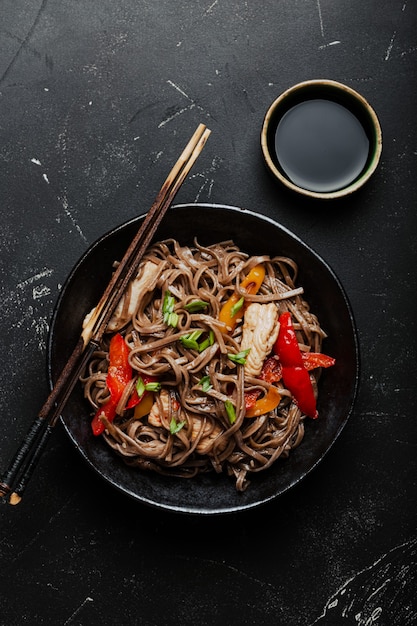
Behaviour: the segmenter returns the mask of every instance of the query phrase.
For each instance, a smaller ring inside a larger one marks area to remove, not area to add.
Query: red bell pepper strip
[[[259,377],[260,379],[272,384],[281,380],[282,378],[282,365],[277,356],[269,356],[264,362]],[[335,359],[327,355],[321,353],[305,352],[301,353],[303,363],[306,370],[309,371],[319,367],[327,368],[333,366],[335,363]],[[245,392],[245,404],[247,413],[252,411],[261,393],[260,389]]]
[[[126,386],[132,378],[132,369],[128,361],[129,349],[123,337],[118,333],[113,336],[110,342],[109,351],[109,366],[106,380],[106,384],[110,393],[110,397],[109,401],[98,409],[92,421],[91,425],[94,435],[99,435],[104,432],[105,426],[100,417],[103,414],[110,423],[114,420],[116,413],[116,408],[119,401]]]
[[[309,374],[304,365],[302,354],[300,350],[289,312],[285,312],[279,316],[280,330],[274,347],[274,351],[277,355],[282,365],[282,376],[284,385],[292,394],[298,406],[302,412],[312,418],[318,418],[318,413],[316,407],[316,402],[312,385]]]
[[[303,352],[302,356],[304,363],[305,368],[309,371],[319,367],[326,368],[333,366],[335,363],[335,358],[329,356],[321,353]]]
[[[150,392],[146,390],[144,392],[141,396],[139,396],[136,387],[131,395],[127,404],[126,409],[132,408],[139,404]],[[153,376],[142,375],[141,377],[143,381],[144,385],[152,382],[156,382],[159,380]]]
[[[280,381],[282,377],[282,366],[277,356],[273,356],[266,359],[263,365],[259,378],[269,383],[272,383]],[[335,363],[335,359],[322,353],[302,352],[301,354],[303,363],[306,370],[309,371],[319,367],[326,368],[333,366]]]
[[[272,384],[272,383],[280,381],[282,377],[282,366],[280,362],[276,356],[271,356],[264,361],[261,372],[260,373],[259,378],[267,382]]]

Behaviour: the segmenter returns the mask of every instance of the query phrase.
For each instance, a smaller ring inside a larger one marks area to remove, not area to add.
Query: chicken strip
[[[244,366],[246,375],[255,377],[259,376],[265,359],[271,351],[279,333],[278,310],[276,304],[272,302],[267,304],[251,303],[245,311],[241,347],[241,351],[250,349]]]
[[[159,272],[159,266],[151,261],[147,261],[140,269],[136,277],[130,283],[126,293],[121,298],[107,327],[108,332],[116,332],[125,326],[133,317],[138,307],[139,303],[146,293],[153,291]],[[85,317],[83,323],[83,329],[86,329],[92,319],[94,319],[96,308],[93,308]]]

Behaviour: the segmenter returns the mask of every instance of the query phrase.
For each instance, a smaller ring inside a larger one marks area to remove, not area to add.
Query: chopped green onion
[[[245,365],[247,356],[250,351],[250,348],[246,350],[244,350],[236,354],[231,353],[227,355],[229,359],[233,362],[241,365]]]
[[[204,392],[208,392],[212,387],[211,380],[210,382],[210,377],[207,375],[200,379],[199,383],[202,387],[202,389]]]
[[[192,349],[199,351],[199,346],[198,341],[199,337],[203,334],[204,330],[195,330],[193,332],[183,336],[180,339],[181,343],[187,348]]]
[[[193,300],[183,307],[187,310],[192,313],[200,311],[205,309],[208,307],[208,303],[201,300]]]
[[[139,398],[140,397],[144,394],[145,390],[145,385],[143,379],[140,377],[138,377],[136,384],[136,390],[138,394]]]
[[[146,391],[154,392],[158,392],[161,388],[161,384],[158,382],[151,382],[144,385]]]
[[[242,308],[245,301],[244,297],[242,296],[236,303],[236,304],[231,307],[230,313],[230,317],[233,318],[236,314]]]
[[[235,409],[233,404],[230,400],[226,400],[225,403],[225,407],[229,420],[231,424],[234,424],[236,420],[236,416]]]
[[[140,397],[146,392],[144,391],[156,392],[160,390],[162,385],[158,382],[150,382],[145,384],[142,378],[142,377],[139,376],[136,383],[136,390],[138,394],[139,398]]]
[[[173,312],[171,313],[169,313],[166,321],[167,325],[171,326],[175,328],[177,327],[179,317],[177,313]]]
[[[210,343],[208,338],[205,339],[205,340],[198,345],[198,351],[201,352],[202,352],[209,347]]]
[[[176,327],[178,323],[178,314],[174,312],[175,303],[175,299],[168,290],[165,292],[162,309],[164,323],[172,327]]]
[[[170,433],[173,435],[179,432],[184,426],[186,422],[185,421],[177,422],[176,421],[174,417],[172,417],[170,424]]]
[[[210,331],[209,335],[204,341],[199,344],[199,352],[201,352],[203,351],[214,344],[214,332],[212,331]]]

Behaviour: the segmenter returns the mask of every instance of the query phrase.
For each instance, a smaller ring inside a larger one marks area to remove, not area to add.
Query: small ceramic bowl
[[[376,113],[364,97],[346,85],[330,80],[310,80],[298,84],[286,90],[270,106],[264,118],[261,135],[261,146],[266,164],[273,176],[291,190],[313,198],[332,199],[348,195],[361,187],[373,174],[378,164],[382,149],[382,132]]]

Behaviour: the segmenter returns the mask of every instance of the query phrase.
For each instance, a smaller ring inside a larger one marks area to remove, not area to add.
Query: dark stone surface
[[[272,217],[299,236],[331,265],[346,289],[357,322],[362,364],[359,394],[353,415],[329,455],[302,483],[272,502],[245,513],[207,519],[166,513],[139,504],[111,489],[85,465],[62,429],[58,428],[20,506],[0,508],[0,625],[32,624],[275,624],[293,626],[314,624],[416,624],[415,540],[416,536],[417,460],[415,301],[416,267],[416,95],[416,7],[411,1],[370,3],[357,0],[298,2],[291,0],[252,2],[150,2],[143,0],[61,2],[2,0],[0,28],[0,227],[2,358],[0,366],[1,427],[0,472],[4,468],[47,394],[46,347],[48,328],[61,287],[76,261],[97,238],[118,224],[146,211],[193,129],[202,121],[213,131],[208,144],[178,196],[177,202],[210,202],[240,206]],[[346,83],[366,97],[379,115],[383,133],[383,158],[372,180],[352,198],[323,204],[295,197],[276,185],[264,168],[260,148],[260,129],[267,106],[288,86],[310,78],[330,78]]]

